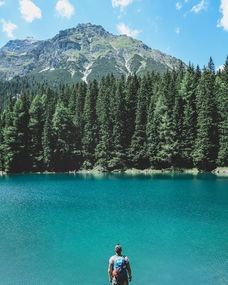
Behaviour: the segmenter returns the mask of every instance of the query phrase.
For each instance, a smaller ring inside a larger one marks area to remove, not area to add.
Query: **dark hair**
[[[122,248],[120,244],[117,244],[115,247],[115,251],[117,252],[121,252],[122,250]]]

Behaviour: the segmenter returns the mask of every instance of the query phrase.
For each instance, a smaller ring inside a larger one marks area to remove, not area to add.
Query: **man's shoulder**
[[[129,262],[129,260],[128,256],[123,256],[126,262]]]
[[[110,257],[109,260],[110,263],[114,261],[115,259],[115,255],[114,255]]]
[[[121,258],[119,256],[115,255],[114,255],[110,257],[109,262],[112,262],[119,258]],[[123,256],[120,256],[125,259],[125,261],[129,262],[129,260],[128,256],[122,255]]]

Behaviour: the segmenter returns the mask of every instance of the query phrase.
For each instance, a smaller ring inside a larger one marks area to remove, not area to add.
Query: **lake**
[[[58,174],[53,175],[13,175],[0,177],[0,285],[74,285],[103,285],[108,284],[107,265],[109,257],[114,254],[114,245],[119,242],[123,248],[123,253],[129,257],[133,273],[132,285],[205,285],[228,285],[227,271],[228,265],[228,178],[204,174],[195,176],[182,174],[178,175],[159,174],[148,176],[140,175],[136,176],[120,175],[79,175]]]

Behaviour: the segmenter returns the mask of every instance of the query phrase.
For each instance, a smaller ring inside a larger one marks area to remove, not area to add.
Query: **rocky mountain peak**
[[[66,39],[69,37],[74,37],[75,35],[75,39],[82,37],[82,36],[88,38],[93,37],[105,37],[109,35],[110,35],[102,26],[98,25],[94,25],[90,23],[86,23],[88,24],[78,24],[75,28],[65,29],[67,30],[62,30],[53,38],[62,39]]]
[[[35,39],[31,37],[26,37],[28,38],[22,39],[11,40],[0,50],[3,52],[10,52],[14,53],[19,54],[27,52],[36,46],[37,46],[40,41]]]
[[[109,35],[109,31],[108,33],[101,25],[96,25],[89,23],[85,24],[78,24],[76,28],[76,32],[81,32],[85,34],[91,33],[89,32],[95,33],[100,36],[104,36]]]
[[[88,23],[86,24],[78,24],[76,27],[60,31],[57,35],[48,40],[40,41],[31,38],[9,41],[4,47],[0,49],[0,79],[4,79],[8,80],[16,76],[32,75],[40,79],[66,83],[82,80],[87,81],[94,78],[99,79],[108,73],[112,73],[116,76],[126,75],[132,73],[142,74],[150,71],[163,72],[168,69],[178,68],[181,61],[175,58],[156,50],[150,48],[142,42],[125,35],[113,35],[107,31],[101,26]]]

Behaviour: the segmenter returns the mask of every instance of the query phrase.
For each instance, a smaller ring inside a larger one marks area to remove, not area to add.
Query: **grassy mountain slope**
[[[51,81],[74,82],[81,80],[87,81],[94,78],[98,79],[108,73],[112,73],[117,76],[132,73],[142,74],[148,71],[152,71],[163,72],[168,69],[177,68],[181,62],[180,60],[148,47],[140,41],[124,35],[115,36],[108,32],[101,26],[89,24],[79,24],[77,27],[61,31],[51,39],[42,41],[38,41],[31,38],[20,40],[11,40],[5,46],[0,49],[0,79],[5,80],[9,80],[17,76],[23,76],[32,75],[39,79],[46,79]]]

